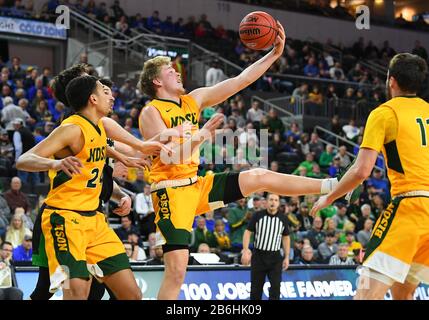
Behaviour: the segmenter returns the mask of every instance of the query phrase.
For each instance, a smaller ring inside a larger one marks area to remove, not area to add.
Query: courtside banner
[[[355,269],[345,268],[326,269],[316,268],[296,269],[292,268],[282,274],[281,293],[280,299],[285,300],[349,300],[353,298],[356,288],[357,273]],[[182,286],[179,299],[184,300],[248,300],[250,295],[250,269],[241,267],[227,268],[197,267],[199,268],[189,268],[185,281]],[[133,271],[138,284],[142,291],[144,299],[156,299],[163,275],[162,268],[138,266],[133,266]],[[26,271],[16,270],[17,285],[24,291],[24,299],[28,297],[36,285],[37,279],[37,269],[33,268]],[[415,300],[429,300],[429,285],[420,285],[416,291]],[[264,286],[263,300],[269,299],[269,285],[267,281]],[[63,298],[60,290],[53,298],[57,300]],[[387,294],[385,299],[390,300],[391,296]],[[107,292],[102,299],[108,299]]]
[[[26,35],[64,40],[67,39],[67,33],[66,29],[57,27],[52,23],[29,20],[7,17],[0,17],[0,32],[10,33]]]

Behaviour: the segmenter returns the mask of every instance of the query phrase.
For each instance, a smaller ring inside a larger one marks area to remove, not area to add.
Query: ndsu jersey
[[[423,100],[417,97],[397,97],[388,101],[371,112],[366,125],[364,139],[361,146],[383,152],[388,170],[388,177],[391,183],[391,192],[393,196],[406,192],[422,190],[429,191],[429,104]]]
[[[50,206],[62,209],[85,211],[97,210],[99,203],[99,198],[102,188],[102,182],[103,168],[106,162],[107,144],[107,138],[101,119],[96,127],[92,122],[81,115],[73,115],[62,122],[61,125],[70,124],[78,125],[81,129],[84,137],[84,145],[81,151],[75,155],[82,163],[81,174],[77,174],[69,177],[62,171],[49,170],[50,184],[50,190],[46,199],[45,203]]]
[[[156,108],[159,112],[167,128],[172,128],[181,125],[184,121],[189,121],[198,128],[199,116],[200,110],[195,100],[190,95],[182,95],[180,98],[180,102],[178,105],[175,101],[160,99],[155,99],[146,104]],[[163,163],[159,157],[154,158],[150,174],[150,180],[153,182],[158,182],[164,180],[180,179],[189,178],[196,176],[199,163],[199,151],[197,150],[187,162],[186,164],[171,164]],[[184,139],[178,139],[176,140],[172,140],[182,144]],[[195,129],[192,133],[193,135],[199,130]]]

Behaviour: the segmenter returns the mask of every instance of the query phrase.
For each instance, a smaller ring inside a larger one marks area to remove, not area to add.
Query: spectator
[[[320,154],[319,163],[319,164],[323,171],[324,168],[325,169],[327,170],[333,163],[334,153],[334,146],[330,144],[327,144],[324,151]]]
[[[218,250],[222,251],[231,249],[231,241],[228,234],[225,231],[225,224],[223,220],[218,218],[215,222],[215,229],[213,233],[215,240],[216,238],[217,246]]]
[[[305,202],[301,202],[299,209],[299,213],[296,215],[299,222],[300,222],[300,226],[299,231],[304,232],[308,231],[312,228],[313,222],[313,217],[309,215],[309,211],[308,204]]]
[[[356,142],[356,138],[359,136],[360,132],[359,128],[356,126],[355,121],[354,119],[351,119],[348,125],[344,125],[342,129],[348,139],[353,141]]]
[[[366,248],[367,245],[371,236],[373,225],[373,221],[370,219],[366,219],[364,224],[364,228],[357,233],[357,241],[361,244],[363,248]]]
[[[304,75],[310,77],[317,77],[319,74],[319,70],[316,64],[316,62],[315,58],[311,57],[308,61],[308,63],[304,68]]]
[[[24,226],[23,218],[23,214],[15,214],[12,218],[11,222],[7,230],[5,240],[13,244],[14,249],[23,243],[25,235],[30,236],[32,235],[32,233],[29,229]]]
[[[115,0],[113,5],[110,7],[112,11],[114,19],[117,20],[121,17],[125,15],[125,11],[121,8],[119,1],[120,0]]]
[[[302,83],[300,87],[295,88],[292,94],[291,104],[292,103],[294,103],[296,101],[301,101],[305,103],[309,98],[308,88],[308,84],[306,83]]]
[[[360,209],[361,210],[361,214],[359,215],[358,220],[356,223],[356,230],[359,231],[363,229],[366,220],[371,218],[371,206],[368,204],[363,204]]]
[[[16,208],[14,213],[20,215],[22,215],[24,223],[24,226],[30,230],[31,231],[33,231],[34,225],[34,223],[30,215],[31,211],[30,211],[27,213],[25,212],[23,208],[19,207],[17,208]]]
[[[161,24],[161,30],[162,34],[166,35],[167,36],[172,36],[174,32],[174,25],[171,16],[167,16],[165,22],[164,20]]]
[[[333,162],[329,168],[328,167],[328,172],[329,176],[334,177],[340,172],[341,166],[341,158],[338,154],[334,156]]]
[[[330,68],[329,72],[330,76],[333,80],[339,80],[344,81],[345,79],[344,71],[343,70],[340,63],[338,62],[336,62],[334,66]]]
[[[316,260],[315,260],[313,248],[309,245],[304,245],[302,249],[301,256],[296,259],[294,263],[297,264],[302,265],[306,265],[317,264]]]
[[[356,63],[355,67],[349,71],[348,76],[348,80],[352,82],[360,82],[364,75],[364,72],[360,63]]]
[[[209,211],[204,214],[205,219],[205,223],[207,230],[211,232],[212,233],[214,232],[215,226],[214,213],[213,211]]]
[[[350,222],[346,214],[347,212],[347,207],[344,203],[340,202],[337,202],[336,204],[337,210],[336,215],[332,217],[336,224],[337,229],[340,230],[344,230],[345,224],[349,222]]]
[[[35,139],[33,135],[27,127],[24,127],[23,119],[17,118],[12,121],[15,131],[13,135],[13,141],[15,152],[15,161],[17,161],[20,156],[35,146]],[[18,176],[24,184],[31,183],[29,184],[34,185],[40,182],[40,177],[38,172],[29,172],[18,170]]]
[[[259,128],[259,123],[262,119],[263,115],[263,112],[260,108],[259,110],[260,104],[258,101],[254,100],[250,109],[248,110],[247,115],[247,120],[253,123],[253,124],[255,128]]]
[[[354,258],[349,257],[348,254],[348,245],[346,244],[340,244],[338,248],[338,252],[330,258],[329,263],[329,265],[354,265],[355,263],[353,259]]]
[[[11,212],[6,200],[5,199],[1,193],[0,194],[0,239],[4,239],[4,236],[6,232],[6,230],[9,224],[9,221],[11,217]]]
[[[147,19],[147,29],[158,34],[162,33],[161,32],[161,21],[159,18],[159,13],[158,11],[154,11],[152,15],[152,16]]]
[[[119,32],[126,35],[130,35],[130,31],[129,26],[127,22],[127,18],[124,14],[119,20],[120,21],[117,21],[115,25],[115,29]]]
[[[312,153],[310,152],[309,137],[307,133],[303,133],[301,136],[300,140],[297,141],[298,148],[298,152],[301,157],[306,157],[307,159],[308,154]],[[313,161],[314,159],[314,154],[313,156]]]
[[[13,57],[12,60],[12,66],[10,70],[10,77],[12,80],[23,79],[26,77],[26,72],[22,69],[21,64],[21,59],[18,57]]]
[[[207,71],[206,74],[206,78],[205,85],[208,87],[213,86],[222,81],[226,79],[226,77],[223,71],[220,67],[219,61],[218,60],[214,60],[211,66]]]
[[[200,244],[203,243],[212,244],[214,241],[214,237],[212,233],[207,229],[206,224],[206,219],[202,216],[198,216],[197,219],[197,224],[196,228],[194,228],[191,234],[191,241],[190,248],[192,252],[196,252]]]
[[[12,255],[13,248],[11,242],[3,242],[0,247],[0,301],[7,300],[23,300],[23,292],[18,288],[14,280],[14,270],[11,265]]]
[[[27,261],[31,262],[32,260],[32,236],[30,235],[25,235],[21,245],[17,246],[13,251],[13,258],[12,258],[14,262],[19,261]]]
[[[318,258],[320,263],[329,263],[330,258],[337,252],[338,249],[336,233],[331,231],[326,233],[326,238],[325,236],[324,242],[320,243],[320,244],[317,249],[318,253]]]
[[[337,156],[339,156],[340,160],[340,164],[341,168],[346,168],[351,162],[349,155],[347,154],[347,150],[346,146],[343,145],[339,147]]]
[[[323,242],[325,238],[325,234],[323,230],[322,231],[323,222],[321,217],[320,217],[315,216],[313,221],[313,225],[312,229],[307,232],[306,238],[308,238],[312,247],[316,250],[322,242]]]
[[[163,250],[162,246],[158,245],[160,246],[155,246],[154,250],[155,256],[153,259],[148,261],[147,264],[148,265],[163,265],[164,263],[163,254]]]
[[[346,231],[345,236],[346,234],[346,243],[348,248],[349,256],[349,257],[353,258],[354,256],[356,251],[358,251],[362,250],[362,244],[356,241],[355,240],[355,233],[352,231]]]
[[[415,46],[412,52],[412,54],[418,55],[426,61],[428,61],[428,55],[426,50],[421,44],[419,40],[416,40],[415,42]]]
[[[11,189],[4,193],[4,197],[8,204],[11,211],[11,212],[15,212],[16,207],[23,207],[26,212],[30,209],[29,202],[27,197],[24,193],[20,191],[22,185],[21,181],[19,177],[13,177],[11,181],[10,188]]]
[[[296,174],[295,175],[299,173],[299,168],[305,167],[307,174],[309,174],[313,172],[313,167],[316,162],[314,162],[314,156],[310,151],[306,156],[306,160],[300,163],[297,169],[294,170],[292,174]]]
[[[150,233],[155,232],[156,228],[154,223],[155,219],[155,214],[152,201],[150,189],[150,185],[146,184],[144,187],[143,192],[137,194],[135,199],[134,204],[135,211],[138,217],[138,223],[141,235],[145,240],[149,235]]]
[[[368,180],[368,186],[372,186],[376,189],[374,191],[382,196],[387,195],[389,195],[389,190],[388,181],[382,177],[382,171],[378,169],[374,169],[372,177]]]
[[[247,209],[245,205],[247,200],[241,199],[236,202],[237,206],[234,208],[229,209],[227,218],[231,229],[230,236],[232,248],[232,251],[241,251],[242,247],[242,243],[243,235],[247,227],[248,222],[252,215]]]
[[[128,242],[131,244],[132,248],[132,252],[131,259],[135,261],[143,261],[147,259],[146,254],[142,247],[141,246],[141,242],[140,235],[136,232],[131,230],[128,234]]]
[[[44,87],[48,87],[51,80],[52,80],[51,69],[48,67],[44,67],[42,73],[41,77],[42,81],[42,86]]]
[[[314,133],[311,133],[311,137],[309,142],[310,152],[314,154],[316,159],[319,159],[324,149],[323,144],[320,140],[318,135],[316,132],[312,132]]]
[[[138,230],[136,226],[132,224],[132,220],[129,214],[126,216],[122,216],[121,219],[121,227],[114,229],[115,232],[118,236],[121,241],[127,240],[128,242],[128,234],[132,232],[135,233],[139,234]]]
[[[8,132],[12,132],[14,129],[12,122],[17,119],[21,119],[24,122],[26,119],[26,115],[22,109],[18,106],[16,106],[13,102],[13,98],[11,97],[5,97],[3,102],[4,106],[4,107],[1,111],[1,116],[2,122]]]
[[[268,116],[268,125],[269,133],[278,133],[281,135],[283,135],[285,128],[283,122],[278,116],[277,111],[273,109],[270,109]]]

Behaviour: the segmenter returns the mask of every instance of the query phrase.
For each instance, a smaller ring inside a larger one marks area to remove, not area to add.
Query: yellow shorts
[[[198,178],[194,184],[181,187],[170,187],[151,192],[155,213],[156,213],[155,222],[157,226],[157,245],[170,245],[187,246],[190,242],[190,237],[195,216],[223,207],[228,203],[243,198],[239,189],[237,173],[221,173]]]
[[[104,214],[96,211],[84,212],[58,209],[47,206],[42,213],[41,222],[41,226],[45,244],[45,250],[48,262],[51,283],[50,291],[55,292],[66,279],[79,278],[89,278],[91,273],[97,277],[100,278],[124,269],[130,268],[129,260],[125,252],[125,247],[113,230],[109,228]]]
[[[375,225],[369,242],[367,247],[363,265],[381,273],[391,278],[397,282],[403,283],[407,278],[421,282],[429,283],[429,197],[409,197],[395,198],[380,216]]]

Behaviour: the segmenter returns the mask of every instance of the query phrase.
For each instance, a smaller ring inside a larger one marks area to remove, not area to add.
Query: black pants
[[[251,289],[250,300],[261,300],[266,276],[267,275],[271,286],[269,292],[269,300],[279,300],[280,296],[280,288],[282,269],[282,263],[283,259],[279,251],[272,252],[268,251],[254,250],[251,259]]]

